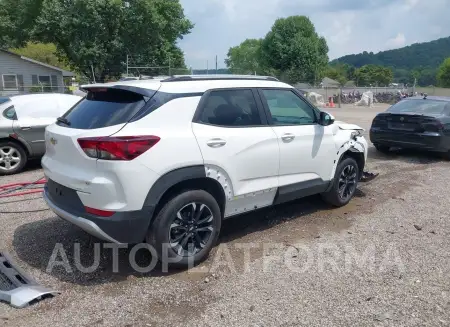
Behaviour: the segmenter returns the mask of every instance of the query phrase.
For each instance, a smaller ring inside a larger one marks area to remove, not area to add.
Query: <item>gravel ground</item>
[[[158,268],[149,273],[136,273],[128,261],[130,250],[119,250],[119,272],[113,272],[114,259],[110,249],[102,249],[97,241],[75,227],[57,218],[49,211],[10,213],[4,211],[33,211],[47,208],[39,196],[0,199],[0,248],[8,251],[20,265],[40,283],[61,291],[61,295],[41,302],[27,309],[17,310],[0,303],[0,325],[11,326],[302,326],[450,326],[450,237],[449,164],[435,156],[404,152],[382,155],[370,148],[368,168],[381,176],[369,184],[360,186],[356,197],[346,208],[330,209],[316,196],[226,221],[221,240],[208,261],[192,271],[172,271],[165,273]],[[368,127],[375,113],[383,110],[382,105],[371,109],[348,107],[331,110],[338,119]],[[79,273],[75,267],[75,242],[81,246],[81,262],[86,266],[92,265],[96,246],[100,249],[100,267],[92,273]],[[58,242],[67,255],[72,273],[59,266],[47,273],[49,260]],[[16,181],[34,181],[43,175],[37,163],[27,171],[14,177],[0,177],[0,185]],[[137,262],[143,266],[147,263],[148,256],[138,251]],[[246,255],[243,246],[254,246]]]

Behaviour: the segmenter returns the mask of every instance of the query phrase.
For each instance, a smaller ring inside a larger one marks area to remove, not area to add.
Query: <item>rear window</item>
[[[77,129],[96,129],[126,123],[143,108],[146,102],[143,95],[124,90],[116,89],[105,89],[91,90],[84,99],[79,102],[63,116],[69,124],[69,127]],[[62,123],[57,123],[63,126],[67,126]]]
[[[11,120],[17,120],[17,117],[16,112],[14,106],[11,106],[9,107],[3,111],[3,116],[8,119]]]
[[[437,100],[423,99],[418,100],[403,100],[394,105],[390,108],[388,110],[389,113],[404,113],[409,112],[407,113],[428,114],[442,114],[450,112],[450,102]]]

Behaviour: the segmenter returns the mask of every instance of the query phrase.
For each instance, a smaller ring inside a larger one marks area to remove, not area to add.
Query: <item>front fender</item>
[[[339,129],[336,134],[335,137],[336,152],[333,169],[331,173],[330,179],[331,181],[334,177],[337,166],[345,153],[349,151],[360,153],[362,153],[364,157],[364,164],[367,160],[368,150],[368,144],[366,140],[363,135],[355,136],[351,133],[357,132],[354,130],[343,130]]]

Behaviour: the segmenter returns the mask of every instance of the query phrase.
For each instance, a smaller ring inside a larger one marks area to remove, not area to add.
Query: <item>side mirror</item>
[[[328,126],[333,124],[335,120],[334,116],[326,112],[320,112],[320,124],[324,126]]]

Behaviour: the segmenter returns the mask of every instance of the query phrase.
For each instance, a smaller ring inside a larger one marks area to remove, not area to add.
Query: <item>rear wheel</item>
[[[2,141],[0,144],[0,175],[10,175],[15,174],[21,171],[24,167],[27,161],[27,155],[24,149],[18,144],[14,142],[8,141]]]
[[[174,197],[161,209],[150,228],[147,237],[147,242],[154,247],[160,261],[166,260],[171,266],[186,267],[189,265],[195,265],[206,259],[218,239],[222,221],[220,208],[217,202],[212,195],[205,191],[201,190],[190,190],[182,193]]]
[[[385,153],[386,154],[390,152],[390,147],[388,146],[376,144],[374,145],[377,150],[378,151],[382,153]]]
[[[346,157],[337,166],[333,184],[331,190],[327,192],[322,194],[322,198],[328,203],[334,206],[339,207],[346,206],[353,197],[356,191],[359,173],[359,168],[357,163],[354,159],[350,157]]]

